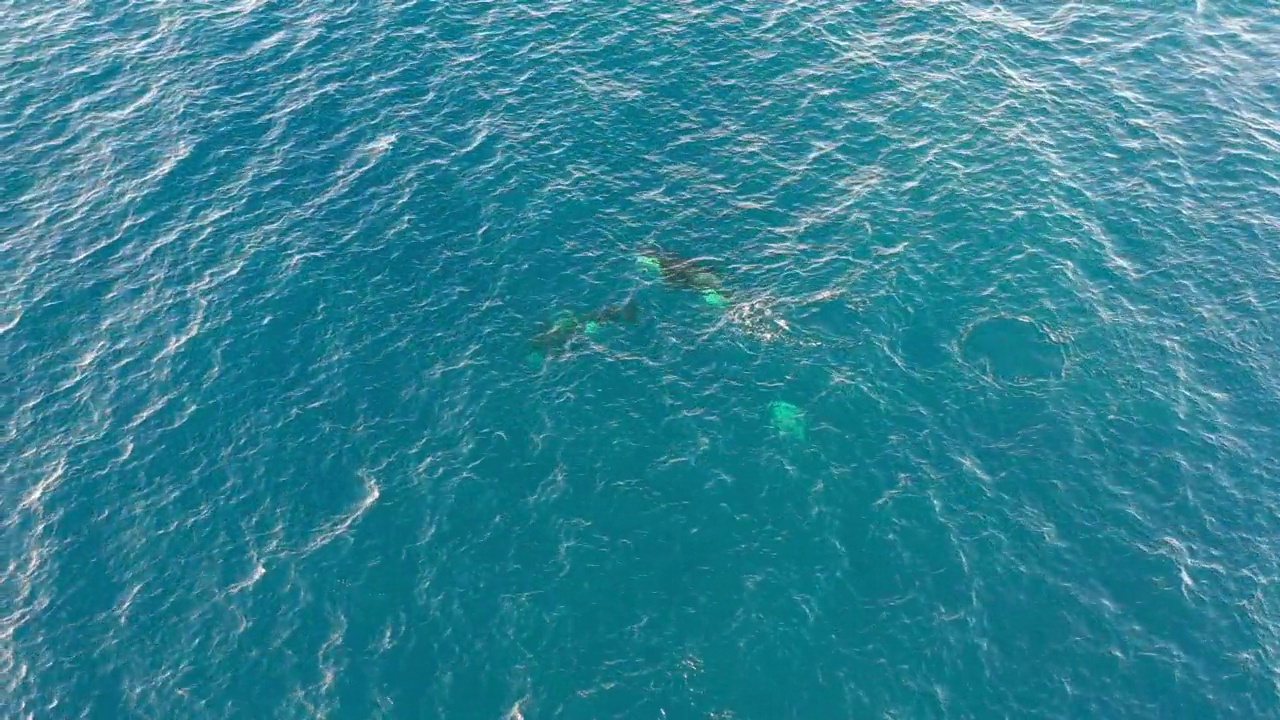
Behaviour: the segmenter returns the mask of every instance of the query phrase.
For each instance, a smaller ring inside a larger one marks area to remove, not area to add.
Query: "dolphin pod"
[[[638,308],[633,300],[624,303],[609,305],[586,314],[563,313],[529,339],[534,351],[531,360],[560,355],[579,337],[595,335],[606,324],[622,322],[632,324],[638,321]],[[693,290],[700,293],[704,302],[712,307],[724,307],[730,303],[722,291],[720,275],[702,259],[686,257],[653,247],[643,249],[635,256],[637,265],[646,270],[659,274],[667,285],[676,288]]]
[[[635,301],[629,300],[624,303],[608,305],[587,314],[563,313],[530,339],[533,351],[529,357],[531,364],[538,365],[548,357],[564,354],[578,337],[595,335],[606,324],[619,322],[633,324],[638,321],[639,313]],[[635,256],[637,266],[648,272],[660,275],[664,283],[670,287],[697,291],[707,305],[718,308],[726,307],[730,301],[723,293],[721,277],[704,259],[686,257],[664,250],[650,247],[639,251]],[[768,405],[771,426],[781,438],[804,442],[807,437],[807,423],[804,411],[796,405],[782,400],[775,400]]]

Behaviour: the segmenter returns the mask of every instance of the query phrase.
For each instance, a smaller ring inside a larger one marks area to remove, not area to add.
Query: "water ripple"
[[[1255,3],[1203,2],[1166,7],[931,0],[893,3],[566,3],[121,2],[10,5],[0,19],[0,345],[3,349],[5,607],[0,614],[0,666],[15,717],[1094,717],[1271,717],[1279,694],[1276,537],[1279,388],[1280,194],[1280,13]],[[651,244],[707,261],[724,279],[725,309],[645,274],[633,255]],[[539,324],[631,301],[640,321],[582,333],[557,357],[527,358]],[[808,437],[800,444],[769,425],[774,401],[801,407]]]

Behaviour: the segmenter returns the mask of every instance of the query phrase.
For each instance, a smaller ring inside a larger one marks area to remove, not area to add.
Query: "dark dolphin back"
[[[636,323],[639,318],[639,309],[634,300],[629,300],[621,306],[621,317],[622,321],[632,324]]]

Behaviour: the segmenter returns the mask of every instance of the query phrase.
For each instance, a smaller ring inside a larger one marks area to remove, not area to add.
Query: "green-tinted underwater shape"
[[[635,259],[637,266],[648,272],[655,273],[661,273],[662,269],[660,261],[656,258],[648,255],[637,255]]]
[[[713,307],[720,308],[727,306],[729,302],[725,296],[715,290],[709,290],[702,292],[703,301],[708,305]]]
[[[783,436],[802,441],[806,440],[807,434],[807,429],[803,411],[795,405],[784,401],[774,401],[769,406],[772,426]]]

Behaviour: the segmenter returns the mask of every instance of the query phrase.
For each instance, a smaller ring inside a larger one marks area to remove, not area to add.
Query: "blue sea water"
[[[24,718],[738,718],[1279,718],[1280,703],[1280,6],[1270,2],[878,2],[245,0],[238,2],[0,2],[0,314],[3,717]],[[719,308],[637,265],[636,252],[655,246],[717,267],[729,305]],[[609,322],[541,355],[532,351],[550,321],[631,301],[639,322]],[[803,438],[770,417],[779,402],[800,409]]]

